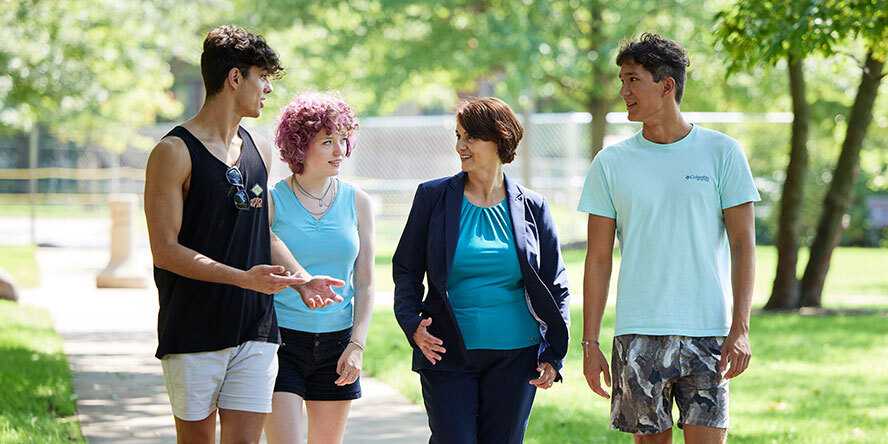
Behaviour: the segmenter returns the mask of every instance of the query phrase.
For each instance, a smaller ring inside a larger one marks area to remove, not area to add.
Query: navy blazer
[[[447,297],[447,284],[450,266],[457,246],[461,207],[463,199],[466,174],[460,174],[419,184],[407,222],[393,257],[394,309],[396,317],[413,349],[413,369],[458,370],[467,363],[467,353],[461,333]],[[521,186],[505,177],[506,198],[511,217],[515,242],[529,310],[539,323],[542,338],[538,352],[539,362],[550,362],[558,373],[556,380],[561,380],[560,369],[568,348],[569,296],[567,277],[553,220],[547,204],[540,195]],[[412,337],[421,320],[427,317],[433,318],[428,332],[442,340],[447,351],[434,366],[421,354]],[[429,289],[424,298],[423,278],[427,278]]]

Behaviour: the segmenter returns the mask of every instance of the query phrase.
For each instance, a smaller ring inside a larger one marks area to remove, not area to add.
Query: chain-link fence
[[[104,217],[107,213],[103,206],[109,192],[142,193],[145,165],[148,153],[145,149],[131,148],[121,153],[59,141],[45,134],[36,141],[25,134],[0,140],[0,243],[24,243],[22,223],[27,223],[32,203],[43,207],[40,213],[68,217],[73,216]],[[380,250],[393,249],[410,208],[414,191],[420,182],[459,172],[459,161],[455,151],[455,121],[452,115],[440,116],[403,116],[362,118],[354,153],[343,166],[343,178],[365,189],[376,203],[378,241]],[[574,211],[589,162],[591,117],[584,113],[532,114],[516,160],[504,169],[509,177],[542,194],[549,201],[563,243],[582,242],[585,237],[585,217]],[[691,119],[725,131],[744,141],[744,129],[761,132],[756,125],[770,127],[781,146],[785,143],[785,124],[792,118],[784,113],[754,116],[726,113],[687,113]],[[626,121],[624,115],[614,113],[608,117],[610,124],[606,144],[619,140],[637,130],[637,126]],[[257,143],[272,144],[273,126],[258,126],[250,129]],[[144,139],[157,140],[171,128],[170,124],[140,129],[139,133]],[[275,156],[270,178],[274,182],[290,173],[288,167]],[[38,230],[34,237],[37,242],[53,234],[56,243],[62,242],[55,228]],[[29,168],[32,152],[36,149],[36,170]]]
[[[413,195],[418,184],[427,180],[452,175],[459,171],[459,160],[455,150],[455,121],[453,116],[413,116],[409,117],[379,117],[362,119],[354,152],[343,168],[343,177],[367,191],[376,201],[378,233],[383,249],[388,241],[395,242],[410,209]],[[584,172],[588,165],[588,114],[537,114],[532,117],[526,129],[526,135],[514,162],[506,166],[505,171],[511,178],[531,187],[545,196],[558,214],[557,221],[564,242],[580,240],[585,230],[581,217],[573,212]],[[278,161],[272,171],[273,180],[289,173],[285,165]],[[271,127],[258,127],[253,132],[257,138],[270,139]]]

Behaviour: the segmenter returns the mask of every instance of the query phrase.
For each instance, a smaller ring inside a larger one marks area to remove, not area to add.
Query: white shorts
[[[164,377],[174,416],[184,421],[198,421],[207,418],[217,407],[222,409],[261,413],[271,413],[273,391],[278,368],[277,352],[278,344],[266,342],[249,341],[238,346],[210,352],[171,354],[164,356],[161,361]]]

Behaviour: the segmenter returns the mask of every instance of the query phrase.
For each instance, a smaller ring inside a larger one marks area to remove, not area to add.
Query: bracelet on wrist
[[[365,349],[364,345],[362,344],[356,340],[351,340],[350,339],[349,344],[353,344],[363,352]]]
[[[589,346],[591,345],[600,346],[600,345],[598,340],[589,340],[585,339],[581,341],[581,344],[584,349]]]

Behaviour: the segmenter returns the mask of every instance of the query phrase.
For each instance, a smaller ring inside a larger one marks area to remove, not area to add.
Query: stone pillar
[[[135,230],[133,218],[138,202],[138,196],[134,194],[114,194],[109,197],[109,206],[111,213],[111,238],[110,251],[111,255],[109,263],[98,275],[96,279],[97,288],[146,288],[146,277],[139,261],[134,258],[135,242]]]

